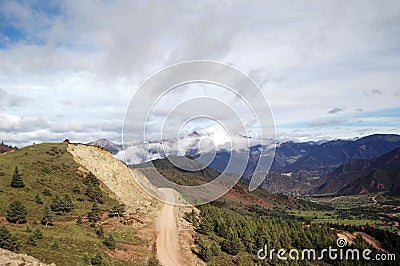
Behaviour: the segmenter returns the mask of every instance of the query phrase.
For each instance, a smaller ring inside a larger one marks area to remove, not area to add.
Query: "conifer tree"
[[[19,245],[18,240],[15,236],[11,234],[8,228],[3,225],[4,226],[0,226],[0,248],[2,248],[13,251],[18,251],[19,249]]]
[[[47,227],[48,225],[52,225],[53,219],[53,215],[51,213],[50,208],[46,205],[44,209],[42,220],[41,222]]]
[[[7,211],[7,215],[6,217],[9,222],[14,223],[24,223],[26,222],[27,212],[28,214],[26,207],[19,201],[15,201],[10,204],[8,209]]]
[[[21,174],[20,174],[17,166],[16,165],[13,176],[12,177],[11,183],[10,183],[12,187],[16,188],[20,188],[25,186],[25,185],[22,178]]]

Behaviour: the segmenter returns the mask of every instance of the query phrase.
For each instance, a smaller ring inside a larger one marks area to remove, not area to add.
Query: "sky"
[[[125,113],[132,97],[140,85],[152,75],[170,65],[191,60],[210,60],[228,64],[246,74],[257,83],[268,102],[274,118],[276,139],[302,141],[342,138],[354,138],[376,133],[400,134],[400,1],[166,1],[95,0],[75,1],[71,0],[59,1],[30,0],[16,1],[0,0],[0,140],[12,145],[23,146],[34,142],[61,141],[68,137],[71,141],[88,142],[102,137],[121,144],[121,134]],[[241,106],[234,102],[234,97],[216,89],[195,86],[185,91],[191,95],[212,94],[214,98],[231,101],[231,106]],[[207,132],[220,132],[214,125],[201,122],[190,127]],[[160,102],[156,116],[164,117],[168,112],[168,101]],[[169,99],[181,99],[182,94],[176,91]]]

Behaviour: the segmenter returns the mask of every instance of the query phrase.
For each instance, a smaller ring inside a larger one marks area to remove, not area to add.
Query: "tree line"
[[[295,249],[300,250],[313,248],[320,254],[321,249],[325,249],[330,246],[337,247],[336,241],[337,237],[336,234],[338,229],[329,224],[307,224],[294,220],[286,220],[281,218],[267,217],[252,214],[244,215],[231,210],[218,208],[208,204],[199,207],[200,211],[200,216],[193,212],[185,214],[185,219],[193,223],[197,233],[195,242],[196,246],[195,252],[203,261],[213,264],[220,259],[220,253],[223,252],[232,257],[233,263],[246,265],[253,264],[260,265],[264,263],[266,265],[283,263],[275,255],[272,261],[260,261],[257,257],[257,251],[267,245],[270,249],[274,248],[277,250],[281,248],[286,250]],[[379,234],[387,240],[383,240],[386,246],[391,248],[387,251],[394,252],[397,248],[392,246],[399,241],[399,237],[388,232],[376,231],[370,235],[376,236]],[[361,250],[367,248],[373,249],[373,254],[381,252],[369,246],[359,235],[354,242],[351,248],[358,248]],[[324,262],[334,265],[368,265],[368,262],[362,261],[358,262],[350,261],[330,261],[328,257],[324,258]],[[297,261],[291,261],[291,264],[296,265]],[[392,241],[390,247],[388,241]]]

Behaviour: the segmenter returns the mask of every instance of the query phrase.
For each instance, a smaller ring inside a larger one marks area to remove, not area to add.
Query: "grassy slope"
[[[275,216],[287,216],[287,210],[325,210],[325,207],[319,204],[307,201],[292,198],[287,196],[274,194],[260,189],[250,192],[248,190],[247,184],[240,182],[238,184],[222,197],[213,202],[212,204],[218,207],[222,207],[228,209],[233,209],[241,211],[247,211],[264,215]],[[165,158],[152,161],[152,163],[159,173],[171,181],[178,184],[192,186],[206,183],[220,175],[220,173],[212,169],[207,167],[200,171],[188,172],[190,171],[184,171],[174,166]],[[144,173],[149,174],[146,168],[151,166],[149,162],[135,167],[140,168]]]
[[[85,188],[83,176],[77,172],[79,165],[74,161],[72,155],[66,151],[67,143],[45,143],[27,147],[5,154],[0,154],[0,217],[6,217],[6,211],[10,202],[18,199],[28,208],[28,224],[22,225],[10,225],[3,218],[0,223],[6,223],[8,227],[20,240],[22,244],[21,252],[25,252],[45,262],[53,262],[59,265],[85,265],[84,257],[91,257],[96,252],[105,250],[101,239],[96,236],[95,229],[89,227],[87,222],[80,226],[76,225],[76,218],[80,215],[86,215],[91,208],[92,204],[84,194]],[[44,206],[49,205],[54,195],[62,195],[67,193],[71,196],[75,209],[70,213],[62,215],[57,215],[53,213],[55,226],[46,227],[40,224],[35,224],[42,219]],[[44,238],[38,241],[36,246],[27,244],[27,240],[31,233],[26,230],[27,226],[32,229],[40,228],[44,234]],[[11,188],[10,181],[16,165],[19,169],[25,184],[25,188]],[[102,210],[108,210],[114,205],[120,204],[115,200],[109,197],[104,192],[104,204],[99,205]],[[122,240],[116,236],[128,230],[129,235],[134,235],[133,229],[121,226],[120,230],[115,232],[117,242]],[[44,204],[39,204],[34,201],[36,195],[40,195]],[[116,260],[108,259],[107,265],[120,265]],[[43,195],[43,189],[50,189],[52,196]],[[80,187],[80,193],[73,192],[74,187]],[[129,239],[128,243],[133,242]]]

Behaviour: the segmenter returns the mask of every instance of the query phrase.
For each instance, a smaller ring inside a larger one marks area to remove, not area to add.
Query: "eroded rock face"
[[[141,188],[135,180],[135,178],[140,178],[144,180],[148,180],[138,169],[130,169],[125,165],[113,157],[111,153],[98,147],[81,144],[69,144],[67,149],[73,156],[75,161],[86,169],[94,174],[116,197],[119,201],[125,204],[126,210],[128,216],[136,216],[145,222],[143,223],[151,222],[152,217],[149,214],[159,209],[161,204]],[[153,187],[156,192],[158,188]],[[136,175],[134,179],[132,175]]]
[[[40,261],[31,256],[29,256],[25,254],[19,254],[6,250],[0,248],[0,265],[4,265],[17,266],[21,265],[30,266],[57,266],[54,263],[50,264],[41,263]]]

